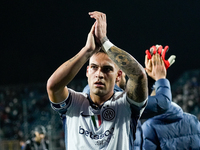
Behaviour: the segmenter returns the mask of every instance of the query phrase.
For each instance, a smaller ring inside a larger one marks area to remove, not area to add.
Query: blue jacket
[[[148,102],[146,107],[141,117],[141,119],[148,119],[154,117],[154,116],[162,114],[168,110],[171,104],[172,98],[170,82],[169,83],[168,79],[160,79],[155,82],[154,86],[156,94],[155,96],[149,96],[148,98]],[[136,138],[134,142],[134,150],[142,150],[142,146],[144,141],[143,140],[143,136],[142,138],[143,133],[142,129],[141,124],[142,123],[138,122],[138,126],[136,132]]]
[[[200,123],[197,118],[197,117],[191,114],[185,113],[178,105],[173,102],[167,112],[161,115],[156,116],[144,122],[142,126],[144,138],[144,143],[143,145],[145,150],[170,150],[199,150],[200,148]]]

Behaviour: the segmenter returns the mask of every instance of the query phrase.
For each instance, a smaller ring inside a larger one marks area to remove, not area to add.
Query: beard
[[[100,96],[104,96],[106,92],[105,89],[101,88],[92,88],[90,91],[94,94]]]

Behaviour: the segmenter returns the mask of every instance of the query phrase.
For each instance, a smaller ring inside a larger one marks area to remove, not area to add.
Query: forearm
[[[161,79],[157,81],[156,80],[155,88],[156,94],[148,97],[148,103],[141,118],[143,119],[147,119],[163,113],[168,110],[171,104],[172,98],[171,90],[169,81],[166,79]]]
[[[53,74],[51,77],[52,78],[54,78],[54,82],[57,83],[61,83],[59,84],[58,85],[64,86],[68,84],[75,76],[85,63],[88,61],[89,57],[87,56],[85,56],[84,52],[81,50],[80,52],[70,59],[62,64]]]
[[[47,90],[51,100],[54,102],[58,102],[64,100],[68,94],[68,91],[65,91],[65,86],[69,84],[71,80],[75,77],[78,72],[82,67],[88,60],[92,54],[90,51],[89,53],[85,47],[83,47],[79,53],[69,60],[63,63],[51,76],[48,80],[47,85]]]
[[[159,80],[155,82],[155,90],[156,94],[155,97],[157,100],[157,105],[159,106],[158,109],[159,107],[161,111],[165,111],[169,109],[170,106],[172,101],[172,97],[171,88],[169,80],[165,79],[159,79]]]
[[[139,77],[138,78],[142,75],[142,76],[144,75],[146,76],[145,70],[141,65],[135,58],[125,51],[117,47],[110,42],[107,38],[108,37],[105,37],[101,39],[102,47],[107,53],[108,55],[117,65],[131,80],[135,80],[135,77]]]
[[[113,46],[107,51],[107,53],[109,56],[128,77],[129,79],[127,83],[126,90],[129,97],[131,99],[137,102],[141,102],[145,100],[146,99],[148,95],[147,86],[147,77],[145,71],[145,69],[139,64],[137,60],[128,53],[123,50],[120,49],[120,48]]]
[[[139,64],[137,60],[128,53],[125,51],[115,46],[112,46],[107,52],[108,55],[117,65],[129,78],[129,79],[133,80],[136,78],[134,77],[139,77],[141,75],[145,74],[145,71],[143,67]]]

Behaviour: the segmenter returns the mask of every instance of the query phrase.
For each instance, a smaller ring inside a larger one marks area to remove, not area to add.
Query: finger
[[[96,19],[98,14],[95,10],[94,12],[90,12],[87,14],[89,14],[91,18],[95,18]]]
[[[164,60],[165,67],[167,70],[170,66],[170,64],[168,60]]]
[[[96,11],[92,12],[89,12],[90,17],[96,19],[106,19],[106,15],[104,13]]]
[[[98,11],[91,11],[93,12],[89,12],[89,14],[104,14],[102,12]]]
[[[151,59],[151,55],[149,51],[150,50],[146,50],[145,52],[147,56],[148,59]]]
[[[89,15],[93,15],[101,13],[98,11],[91,11],[93,12],[88,12]]]
[[[89,14],[92,19],[94,15],[94,12],[90,12],[87,14]]]
[[[157,53],[155,55],[155,65],[161,65],[162,64],[162,60],[161,56]]]
[[[174,60],[170,62],[170,66],[175,63],[175,60]]]
[[[156,55],[153,55],[151,61],[152,59],[152,66],[154,67],[156,64]]]
[[[106,15],[103,13],[101,13],[100,16],[104,21],[106,19]]]
[[[151,72],[149,69],[145,68],[144,68],[147,74],[150,74]]]
[[[147,69],[151,71],[152,69],[152,60],[150,60],[146,57],[148,56],[146,54],[145,61],[145,66]]]
[[[145,55],[145,67],[148,67],[149,60],[147,55]]]
[[[150,51],[152,55],[156,53],[156,46],[152,46],[150,49]]]
[[[155,45],[157,49],[162,45],[157,44]]]
[[[144,68],[147,74],[150,75],[152,74],[152,68],[148,69],[150,68]]]
[[[152,60],[149,60],[148,63],[148,69],[151,70],[152,70]]]
[[[162,66],[165,66],[165,64],[161,56],[160,57],[160,61]]]
[[[165,60],[165,56],[167,51],[169,50],[169,46],[165,46],[164,51],[163,49],[162,56],[163,60]]]
[[[158,54],[161,54],[162,52],[163,46],[159,46],[158,49]]]
[[[91,16],[90,14],[90,17],[96,19],[96,21],[99,17],[100,16],[96,14],[92,14]]]
[[[171,55],[169,59],[168,59],[170,66],[172,65],[175,61],[176,56],[175,55]]]
[[[155,59],[156,65],[160,65],[161,63],[160,56],[157,52],[155,55]]]
[[[157,58],[160,64],[162,64],[163,61],[161,56],[158,54],[157,53]],[[162,50],[161,49],[161,51],[162,51]]]
[[[96,20],[92,26],[91,31],[94,31],[95,27],[97,23]]]

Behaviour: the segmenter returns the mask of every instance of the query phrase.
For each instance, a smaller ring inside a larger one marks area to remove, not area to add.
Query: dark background
[[[71,1],[67,0],[33,0],[22,0],[12,1],[2,0],[0,6],[1,35],[0,46],[0,85],[17,84],[27,83],[46,82],[49,77],[57,67],[77,53],[85,44],[88,32],[95,20],[89,17],[88,12],[96,10],[101,11],[107,14],[108,32],[108,37],[111,42],[130,53],[144,66],[144,58],[145,50],[156,44],[169,45],[170,49],[166,56],[166,58],[173,54],[177,56],[176,61],[168,70],[168,78],[174,83],[182,73],[188,70],[200,68],[200,49],[200,33],[199,29],[200,25],[200,0],[191,0],[167,1],[163,0],[141,1],[137,0],[123,1],[109,0],[111,1],[90,0],[82,1],[75,0]],[[76,78],[85,78],[85,68],[83,68]]]

